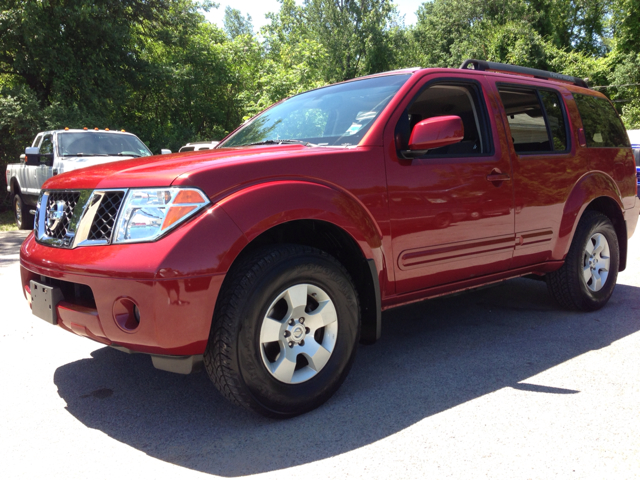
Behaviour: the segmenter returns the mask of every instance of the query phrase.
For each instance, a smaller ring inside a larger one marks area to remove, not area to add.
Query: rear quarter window
[[[630,145],[625,129],[613,105],[607,100],[603,98],[580,94],[573,94],[574,98],[580,114],[582,121],[586,139],[587,147],[629,147]]]

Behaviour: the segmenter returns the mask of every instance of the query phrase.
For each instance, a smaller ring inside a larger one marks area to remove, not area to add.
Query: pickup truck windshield
[[[274,106],[252,120],[224,142],[219,147],[230,147],[266,144],[299,143],[323,146],[350,146],[358,144],[380,113],[400,88],[408,79],[411,74],[397,74],[360,80],[326,87],[304,93],[290,98]]]
[[[118,156],[116,155],[137,157],[153,155],[148,148],[136,137],[132,135],[115,133],[91,132],[67,132],[58,134],[58,151],[60,156]]]

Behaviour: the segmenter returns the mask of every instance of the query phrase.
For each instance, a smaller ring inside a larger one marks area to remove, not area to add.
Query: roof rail
[[[493,71],[517,74],[531,76],[535,78],[551,80],[556,80],[570,83],[585,88],[590,88],[585,80],[572,76],[525,67],[473,59],[466,59],[460,67],[462,69],[469,69],[470,65],[474,70],[485,71]]]

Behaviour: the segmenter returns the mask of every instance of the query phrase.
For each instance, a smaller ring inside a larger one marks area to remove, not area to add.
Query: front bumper
[[[230,261],[226,257],[232,257],[246,242],[235,225],[221,209],[212,208],[160,240],[149,243],[79,247],[74,249],[57,248],[37,243],[33,234],[29,235],[21,247],[20,257],[22,286],[26,298],[31,303],[30,281],[57,286],[63,291],[63,299],[55,305],[58,326],[73,333],[125,351],[151,354],[156,366],[171,371],[187,370],[187,363],[196,364],[206,348],[216,301]],[[173,359],[183,366],[173,368],[167,367]]]

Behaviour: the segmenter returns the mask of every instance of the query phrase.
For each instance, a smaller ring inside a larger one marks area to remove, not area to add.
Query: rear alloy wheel
[[[586,211],[578,224],[574,238],[562,268],[546,275],[548,288],[553,297],[565,308],[586,311],[593,311],[602,308],[608,301],[615,287],[619,266],[619,246],[616,234],[612,224],[608,217],[598,212],[592,211]]]
[[[34,216],[28,211],[28,207],[24,203],[19,193],[14,196],[13,203],[14,219],[19,229],[24,230],[30,230],[34,228]]]
[[[355,288],[346,270],[337,260],[321,250],[299,245],[279,245],[254,252],[242,260],[230,271],[220,294],[204,359],[208,374],[221,393],[232,402],[267,416],[281,418],[296,416],[318,407],[332,396],[346,377],[354,358],[360,331],[359,307]]]

